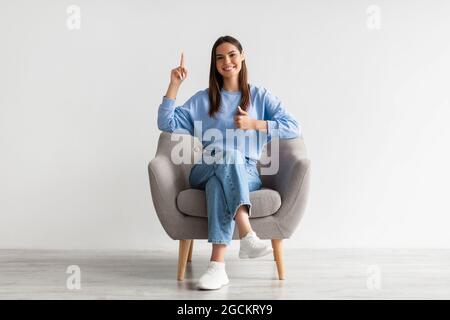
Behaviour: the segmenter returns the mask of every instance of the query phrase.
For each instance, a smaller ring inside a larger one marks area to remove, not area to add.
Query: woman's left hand
[[[255,129],[254,126],[254,119],[252,119],[248,116],[248,112],[245,111],[239,106],[238,105],[237,114],[235,117],[235,124],[236,128],[244,130],[250,130]]]

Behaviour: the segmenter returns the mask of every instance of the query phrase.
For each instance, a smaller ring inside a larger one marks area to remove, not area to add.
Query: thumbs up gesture
[[[244,111],[240,106],[238,106],[237,111],[237,113],[235,117],[235,127],[239,129],[246,130],[251,130],[255,129],[254,120],[249,117],[248,112]]]

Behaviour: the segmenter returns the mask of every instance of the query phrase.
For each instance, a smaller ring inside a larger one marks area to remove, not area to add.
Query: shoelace
[[[210,265],[207,270],[206,272],[207,274],[211,274],[215,272],[217,269],[218,271],[218,267],[215,265]]]
[[[255,235],[253,236],[248,239],[249,241],[250,246],[253,248],[255,248],[257,245],[258,240],[261,240]]]

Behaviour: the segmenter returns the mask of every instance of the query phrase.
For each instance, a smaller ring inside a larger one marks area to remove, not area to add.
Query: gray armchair
[[[187,262],[192,261],[193,239],[208,239],[206,198],[203,190],[191,189],[188,180],[190,171],[195,160],[202,156],[202,145],[198,139],[190,136],[180,137],[180,134],[161,132],[155,157],[150,162],[148,168],[152,198],[157,215],[166,233],[174,240],[179,240],[178,280],[183,281]],[[261,190],[251,192],[250,196],[252,207],[251,226],[261,239],[271,239],[278,272],[279,279],[285,279],[282,250],[282,240],[290,237],[298,226],[305,209],[309,192],[310,161],[307,157],[305,145],[302,138],[295,139],[279,140],[279,171],[274,175],[261,175],[263,185]],[[174,146],[181,142],[172,139],[172,135],[176,135],[184,141],[192,152],[189,156],[192,164],[184,164],[176,165],[171,160],[171,153]],[[261,159],[267,157],[271,150],[271,141],[265,146]],[[239,239],[237,227],[234,232],[233,239]],[[265,162],[261,161],[257,163],[259,171]]]

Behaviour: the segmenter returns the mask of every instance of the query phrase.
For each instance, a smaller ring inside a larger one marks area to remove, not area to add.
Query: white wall
[[[159,133],[156,124],[157,108],[168,84],[169,70],[178,64],[180,51],[184,50],[190,74],[179,95],[180,104],[198,90],[207,87],[210,49],[218,36],[229,34],[239,38],[246,51],[251,83],[269,88],[301,122],[313,167],[310,200],[298,233],[285,245],[304,247],[450,247],[450,204],[446,198],[450,179],[450,106],[449,102],[450,64],[450,3],[445,1],[244,1],[49,1],[25,1],[1,0],[0,8],[0,248],[104,248],[145,249],[175,246],[162,229],[153,208],[148,181],[147,164],[154,154]],[[66,27],[67,7],[72,4],[81,7],[81,30],[71,30]],[[366,20],[374,16],[366,11],[370,5],[377,5],[381,11],[380,30],[369,29]]]

